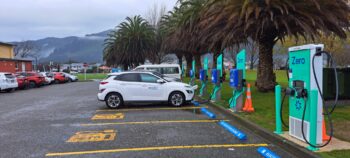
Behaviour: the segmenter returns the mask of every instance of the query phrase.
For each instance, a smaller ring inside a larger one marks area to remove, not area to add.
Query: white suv
[[[1,73],[0,71],[0,91],[5,91],[10,92],[19,87],[18,86],[18,85],[16,77],[10,73]]]
[[[172,82],[165,79],[161,76],[156,73],[152,72],[141,72],[133,71],[129,72],[110,73],[108,78],[100,82],[98,97],[99,101],[105,101],[108,108],[117,108],[121,106],[125,103],[132,102],[167,102],[174,106],[181,106],[186,102],[190,102],[194,96],[194,92],[196,88],[184,83],[178,82]]]
[[[67,73],[63,72],[61,73],[66,74],[64,75],[68,78],[68,82],[74,82],[78,81],[78,77],[74,75]]]

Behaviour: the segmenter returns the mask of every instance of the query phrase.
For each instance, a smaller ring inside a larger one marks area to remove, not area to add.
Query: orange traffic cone
[[[323,118],[322,129],[322,140],[325,141],[329,140],[330,137],[327,135],[326,130],[325,121]]]
[[[243,111],[248,112],[254,112],[254,109],[252,105],[251,92],[250,88],[250,84],[248,82],[247,86],[246,99],[245,104],[243,110]]]

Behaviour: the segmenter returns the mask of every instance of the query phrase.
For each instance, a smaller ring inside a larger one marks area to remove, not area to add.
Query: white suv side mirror
[[[162,84],[166,82],[162,79],[158,79],[157,82],[158,83]]]

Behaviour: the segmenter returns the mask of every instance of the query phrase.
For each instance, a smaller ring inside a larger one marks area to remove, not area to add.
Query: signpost
[[[214,85],[214,89],[212,94],[211,95],[211,101],[215,102],[221,99],[221,90],[222,84],[223,78],[222,80],[223,72],[223,54],[220,54],[217,58],[217,65],[216,69],[213,69],[212,72],[212,82]]]
[[[190,85],[193,86],[195,83],[194,84],[195,80],[195,72],[196,74],[195,69],[195,65],[196,63],[194,59],[192,62],[192,70],[190,70],[190,79],[191,77],[190,81]]]
[[[208,65],[208,57],[205,57],[204,60],[203,69],[200,70],[200,75],[201,85],[200,94],[198,95],[202,96],[205,96],[207,93],[207,81]]]
[[[50,72],[52,72],[52,69],[53,63],[54,62],[50,61],[49,68],[50,68]]]
[[[87,80],[86,72],[87,70],[88,64],[86,63],[83,64],[84,68],[84,80]]]

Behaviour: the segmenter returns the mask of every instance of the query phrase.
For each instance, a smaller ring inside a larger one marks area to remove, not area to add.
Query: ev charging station
[[[246,52],[244,48],[242,51],[237,54],[236,60],[237,66],[236,64],[236,69],[230,69],[230,86],[234,89],[233,92],[233,96],[230,98],[229,103],[231,110],[232,108],[234,112],[241,111],[243,107],[243,95],[245,90],[244,85],[245,85],[246,73],[245,63],[246,61]]]
[[[220,100],[221,98],[221,89],[222,85],[223,67],[223,54],[220,54],[217,58],[217,67],[216,69],[212,69],[211,80],[214,85],[213,93],[211,94],[211,98],[210,100],[214,102]]]
[[[289,48],[289,62],[288,77],[289,79],[288,86],[285,91],[285,96],[289,96],[289,135],[295,138],[303,141],[309,144],[308,149],[313,151],[318,150],[318,147],[322,147],[328,144],[330,140],[324,145],[322,145],[322,133],[323,111],[323,98],[322,94],[323,76],[323,53],[330,54],[323,51],[324,45],[322,44],[310,44],[308,45],[298,46]],[[278,84],[276,87],[276,129],[275,133],[282,134],[282,106],[284,98],[281,105],[281,88]],[[330,119],[330,113],[326,109],[326,113]],[[336,75],[336,70],[334,66],[335,73]],[[335,102],[333,109],[336,105]],[[332,131],[331,136],[332,138]]]
[[[200,70],[199,75],[199,76],[201,83],[200,93],[199,96],[206,96],[207,94],[207,87],[208,71],[208,57],[205,57],[204,60],[203,69]]]
[[[192,69],[189,71],[190,75],[190,81],[189,85],[194,86],[195,82],[194,84],[195,80],[195,65],[196,63],[194,59],[192,62]]]

